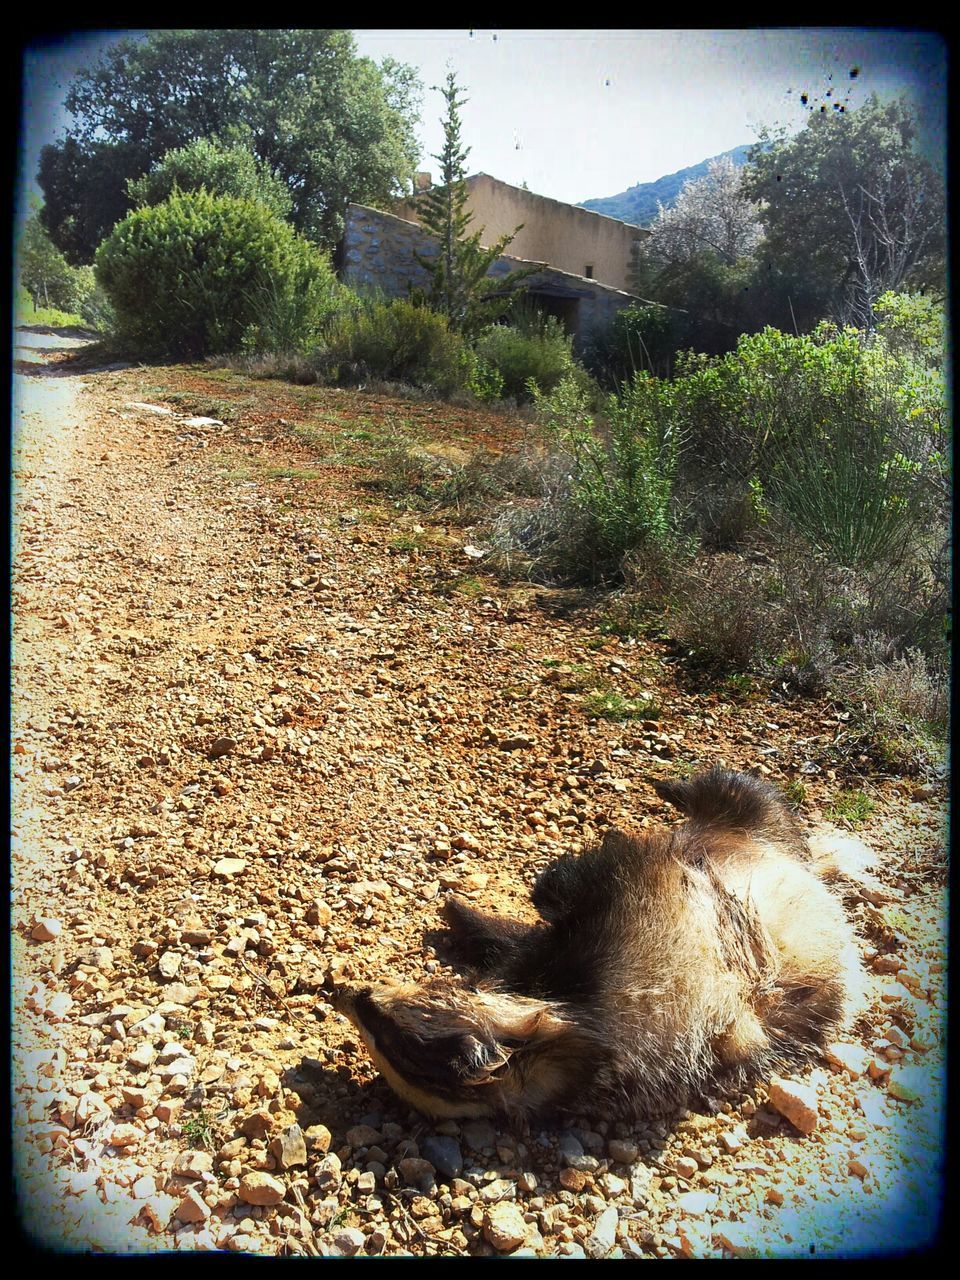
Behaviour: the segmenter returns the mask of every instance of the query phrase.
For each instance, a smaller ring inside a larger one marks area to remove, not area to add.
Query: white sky
[[[853,108],[875,90],[883,96],[909,91],[922,108],[929,127],[928,147],[946,155],[946,46],[937,34],[869,28],[786,28],[743,30],[678,30],[362,29],[354,32],[359,52],[378,61],[388,55],[417,67],[425,89],[420,129],[422,169],[437,171],[433,156],[442,146],[443,99],[429,87],[441,84],[451,69],[469,100],[462,111],[462,139],[470,148],[468,172],[482,172],[570,203],[615,194],[639,182],[648,182],[756,138],[758,125],[782,123],[795,132],[809,116],[798,100],[805,91],[815,106],[844,99]],[[24,112],[21,148],[23,180],[33,188],[40,146],[56,137],[67,123],[61,104],[72,75],[122,32],[64,33],[59,40],[25,50]]]
[[[437,168],[431,157],[442,147],[443,100],[428,87],[441,84],[453,69],[469,100],[462,112],[462,138],[471,148],[466,167],[571,203],[617,193],[639,182],[649,182],[741,144],[754,142],[758,125],[782,123],[794,132],[809,118],[798,97],[806,91],[817,105],[845,99],[854,108],[875,90],[883,96],[911,90],[934,119],[933,127],[945,138],[946,106],[946,49],[937,35],[849,28],[757,30],[359,30],[354,32],[360,52],[379,60],[387,54],[419,67],[425,88],[421,135],[424,169]]]

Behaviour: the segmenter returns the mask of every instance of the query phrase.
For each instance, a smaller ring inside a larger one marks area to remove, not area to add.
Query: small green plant
[[[826,809],[825,814],[828,820],[845,824],[854,829],[863,824],[876,809],[876,802],[860,790],[842,791]]]
[[[456,594],[469,599],[474,599],[483,595],[487,592],[488,588],[480,579],[471,575],[461,575],[452,582],[450,590]]]
[[[796,809],[801,808],[806,800],[807,794],[807,790],[804,784],[798,779],[792,779],[786,784],[782,788],[784,794],[790,805]]]
[[[424,547],[424,540],[423,535],[413,534],[402,534],[391,539],[389,546],[395,551],[399,553],[412,553],[418,551]]]
[[[651,623],[638,601],[628,600],[618,605],[602,616],[598,624],[598,630],[603,637],[615,636],[625,639],[637,638],[647,633]]]
[[[633,698],[625,697],[616,691],[608,690],[596,690],[583,699],[584,710],[592,717],[621,722],[637,719],[653,719],[659,714],[659,707],[653,699],[645,697]]]
[[[505,386],[503,376],[495,366],[479,354],[465,349],[465,360],[467,371],[464,387],[483,402],[490,402],[503,399]]]
[[[550,678],[562,692],[580,692],[596,685],[597,677],[596,671],[589,664],[560,662],[554,669],[555,675]]]
[[[734,672],[727,676],[720,685],[720,693],[733,701],[746,701],[757,692],[757,687],[753,678],[743,672]]]
[[[187,1119],[182,1126],[182,1131],[192,1147],[210,1149],[213,1145],[213,1131],[211,1122],[205,1111],[201,1109],[197,1114]]]

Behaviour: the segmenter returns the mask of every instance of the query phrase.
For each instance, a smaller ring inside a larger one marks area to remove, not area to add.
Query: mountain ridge
[[[709,165],[714,161],[728,157],[738,166],[745,164],[752,144],[743,144],[651,182],[638,184],[612,196],[591,198],[581,202],[577,206],[612,217],[634,225],[647,226],[657,215],[659,203],[669,208],[674,204],[685,184],[706,175]]]

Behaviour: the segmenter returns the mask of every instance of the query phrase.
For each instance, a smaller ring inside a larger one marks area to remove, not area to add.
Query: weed
[[[829,821],[843,823],[854,829],[863,824],[870,816],[876,808],[876,802],[861,791],[842,791],[825,811],[825,815]]]
[[[323,472],[315,468],[303,467],[291,467],[270,466],[261,468],[261,473],[265,479],[284,479],[317,480],[323,476]]]
[[[674,587],[668,607],[670,627],[675,638],[692,650],[700,661],[743,670],[757,666],[779,639],[782,625],[779,611],[765,597],[766,573],[735,555],[720,554],[710,557],[701,557],[676,570]]]
[[[193,1147],[210,1149],[213,1145],[213,1132],[211,1123],[205,1111],[201,1109],[198,1114],[187,1119],[182,1126],[182,1133]]]
[[[646,633],[651,625],[644,616],[644,612],[638,602],[631,600],[622,602],[601,617],[598,624],[598,630],[602,636],[617,636],[624,639],[638,638]]]
[[[570,663],[560,668],[560,687],[566,691],[577,692],[586,689],[594,690],[598,687],[596,670],[588,664],[580,663]],[[601,683],[601,688],[606,688],[605,683]]]
[[[388,544],[391,549],[399,553],[411,553],[416,552],[422,549],[424,545],[424,540],[423,535],[413,534],[401,534],[392,539]]]
[[[631,698],[626,697],[613,690],[602,690],[598,689],[583,699],[584,710],[593,717],[620,722],[636,719],[652,718],[659,714],[659,707],[653,699],[645,697]]]
[[[806,801],[807,795],[807,790],[804,784],[796,779],[794,779],[783,786],[782,790],[789,803],[796,809],[800,809]]]
[[[192,391],[177,391],[160,386],[155,389],[151,388],[147,389],[147,394],[151,393],[163,396],[166,401],[175,406],[182,412],[197,416],[209,417],[226,422],[235,419],[237,415],[237,402],[219,397],[208,396]],[[253,402],[252,397],[246,397],[244,403],[249,408]]]
[[[756,682],[749,675],[739,672],[734,672],[726,677],[722,682],[719,688],[720,693],[732,701],[747,701],[758,692]]]
[[[919,650],[909,649],[900,656],[889,657],[877,635],[869,635],[852,648],[860,660],[855,671],[837,678],[837,690],[851,708],[851,726],[861,734],[865,748],[887,768],[909,775],[943,764],[949,715],[949,690],[945,673],[937,671]]]

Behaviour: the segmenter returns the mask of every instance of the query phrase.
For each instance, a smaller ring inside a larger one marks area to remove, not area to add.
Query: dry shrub
[[[770,597],[770,567],[749,561],[737,555],[726,553],[708,557],[701,556],[675,568],[667,613],[670,628],[677,640],[691,649],[701,661],[742,670],[764,666],[780,647],[784,630],[784,619],[781,607]]]
[[[920,650],[910,649],[898,654],[887,636],[870,632],[853,646],[853,661],[834,681],[834,691],[850,709],[852,729],[860,734],[860,745],[888,768],[910,775],[943,768],[949,717],[949,686],[946,671],[935,667]]]

